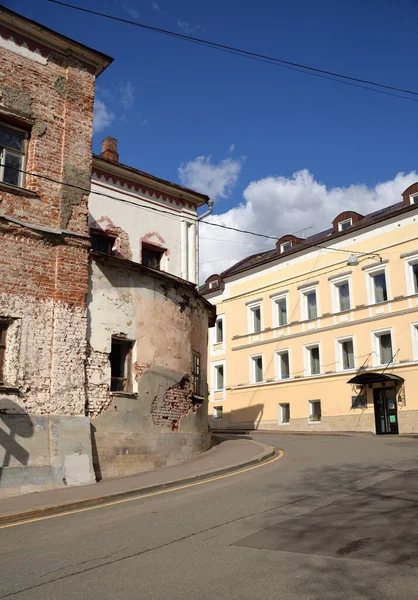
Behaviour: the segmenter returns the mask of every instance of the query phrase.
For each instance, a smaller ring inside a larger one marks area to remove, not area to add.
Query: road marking
[[[77,509],[67,511],[51,515],[43,516],[6,524],[0,526],[0,530],[8,528],[20,526],[32,523],[61,517],[70,515],[99,509],[134,501],[155,496],[169,493],[212,482],[222,479],[234,476],[262,467],[266,466],[278,460],[283,457],[283,451],[279,449],[277,456],[265,462],[233,472],[195,482],[161,490],[154,492],[142,494],[93,506]]]

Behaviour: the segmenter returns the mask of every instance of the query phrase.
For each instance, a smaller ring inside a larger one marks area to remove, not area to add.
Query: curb
[[[262,451],[253,458],[249,460],[238,462],[228,466],[204,471],[195,475],[177,480],[172,480],[150,486],[140,487],[125,491],[89,499],[76,501],[53,506],[49,506],[19,513],[12,514],[0,515],[0,525],[23,522],[36,518],[50,515],[63,513],[78,509],[106,504],[107,502],[166,489],[174,488],[179,485],[196,482],[232,472],[237,471],[241,468],[261,463],[277,454],[276,450],[271,446],[266,445],[254,440],[248,440],[248,441],[261,447]]]

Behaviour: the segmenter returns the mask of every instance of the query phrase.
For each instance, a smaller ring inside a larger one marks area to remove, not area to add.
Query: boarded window
[[[5,357],[6,345],[7,323],[0,323],[0,384],[4,383],[4,369]]]
[[[131,392],[131,360],[132,342],[121,338],[113,337],[112,341],[110,357],[111,369],[111,391],[127,392],[127,393]]]

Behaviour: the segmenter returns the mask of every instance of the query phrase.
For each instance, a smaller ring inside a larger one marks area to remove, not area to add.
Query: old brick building
[[[87,223],[87,204],[92,164],[91,145],[95,78],[112,62],[108,57],[1,7],[0,15],[0,290],[0,488],[7,488],[9,493],[68,483],[93,481],[89,419],[85,415],[86,296],[88,288],[88,256],[90,245]]]

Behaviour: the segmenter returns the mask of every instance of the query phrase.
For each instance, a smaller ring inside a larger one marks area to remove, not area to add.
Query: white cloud
[[[212,163],[212,156],[200,156],[177,169],[178,170],[180,179],[183,185],[208,195],[214,200],[227,197],[231,188],[236,182],[242,166],[242,159],[236,159],[228,158],[224,159],[217,164]]]
[[[230,152],[228,153],[231,153],[235,151],[235,144],[231,144],[228,151]]]
[[[130,109],[134,103],[134,89],[132,84],[129,80],[125,83],[120,85],[120,101],[123,106],[126,110]]]
[[[140,15],[140,13],[138,9],[128,0],[117,0],[117,3],[121,5],[131,18],[135,19],[139,19]]]
[[[197,25],[191,25],[187,22],[179,20],[178,18],[177,23],[180,29],[182,29],[185,33],[189,35],[194,33],[198,31],[199,30],[204,30],[203,26]]]
[[[94,112],[93,129],[94,133],[100,132],[110,125],[115,118],[115,115],[110,111],[108,109],[105,103],[97,98],[96,97],[94,105]]]
[[[152,3],[152,8],[158,12],[162,11],[161,10],[161,9],[158,3],[154,0]]]
[[[410,185],[418,180],[418,173],[398,173],[393,179],[380,183],[373,187],[357,184],[346,187],[327,188],[323,183],[317,182],[308,170],[302,170],[295,173],[290,177],[270,176],[250,183],[243,192],[244,202],[222,214],[210,216],[206,220],[237,228],[279,237],[288,233],[293,233],[314,225],[307,235],[330,228],[333,219],[344,210],[352,210],[364,215],[401,201],[401,193]],[[246,256],[261,251],[274,248],[274,241],[242,234],[202,224],[200,228],[200,237],[212,239],[202,239],[200,247],[201,269],[201,281],[207,278],[210,274],[222,271]]]

